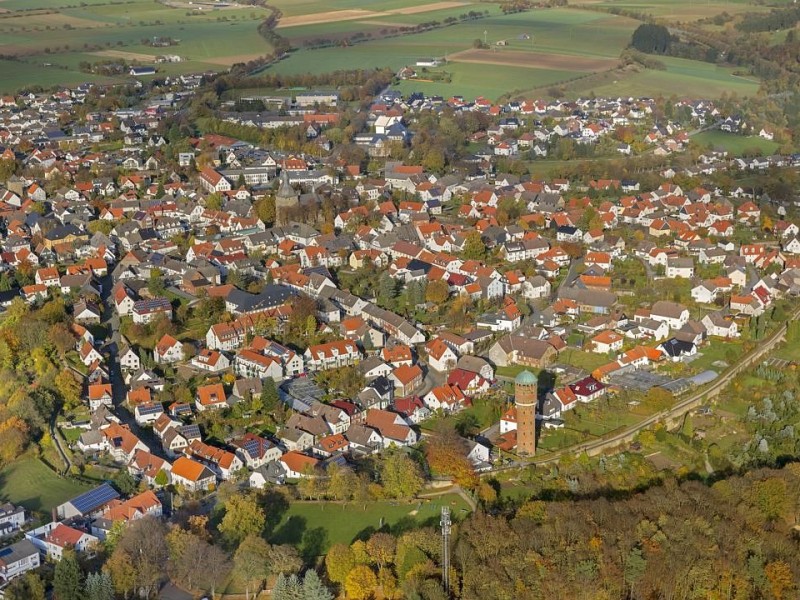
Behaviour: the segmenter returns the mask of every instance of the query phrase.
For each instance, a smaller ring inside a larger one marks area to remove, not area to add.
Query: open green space
[[[0,499],[24,506],[28,510],[40,512],[49,512],[52,508],[89,489],[89,486],[71,478],[59,476],[38,459],[31,456],[26,456],[18,459],[0,471]]]
[[[393,530],[403,530],[414,526],[438,524],[442,505],[450,506],[454,518],[459,519],[467,514],[469,509],[461,497],[455,494],[446,494],[426,499],[409,502],[402,501],[394,502],[382,501],[378,502],[341,504],[328,502],[293,502],[276,527],[270,538],[271,543],[299,545],[303,549],[313,543],[319,554],[324,553],[330,545],[337,543],[350,544],[356,539],[369,534],[385,526]]]
[[[600,96],[635,96],[644,95],[655,96],[659,95],[695,98],[710,98],[720,96],[724,93],[735,93],[741,96],[753,96],[758,90],[759,83],[751,78],[734,75],[734,69],[722,67],[710,63],[670,57],[657,57],[666,66],[666,70],[644,70],[622,74],[619,79],[599,86],[590,86],[584,90],[579,87],[575,90],[576,94],[590,91]]]
[[[119,81],[127,79],[127,75],[114,78],[101,78],[78,70],[80,62],[125,61],[129,64],[153,62],[156,56],[167,54],[178,55],[184,60],[179,63],[166,63],[158,66],[158,71],[163,75],[210,70],[223,70],[237,62],[245,62],[271,52],[272,48],[258,33],[257,27],[270,12],[259,6],[202,11],[171,7],[153,0],[134,0],[126,2],[100,2],[76,3],[54,2],[42,7],[49,10],[31,13],[13,1],[0,0],[0,8],[10,12],[0,13],[0,55],[19,57],[19,61],[2,61],[0,67],[3,77],[0,81],[0,91],[12,91],[26,85],[48,86],[96,81]],[[171,38],[178,44],[166,47],[154,47],[148,44],[154,37]]]
[[[732,15],[744,12],[756,12],[760,10],[768,10],[766,6],[761,6],[747,0],[710,0],[702,2],[698,2],[687,0],[614,0],[595,3],[589,5],[595,8],[612,9],[648,14],[659,19],[670,21],[692,21],[717,15],[726,12]]]
[[[709,146],[716,150],[722,150],[727,152],[733,156],[740,156],[746,154],[753,154],[756,150],[765,155],[769,155],[775,153],[779,147],[778,143],[756,136],[744,136],[717,130],[701,132],[691,138],[698,144]]]

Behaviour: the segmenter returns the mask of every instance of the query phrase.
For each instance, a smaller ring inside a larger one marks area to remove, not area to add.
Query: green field
[[[699,144],[711,146],[715,149],[721,149],[728,152],[731,156],[739,156],[757,149],[764,155],[774,154],[779,147],[778,143],[761,138],[757,136],[743,136],[716,130],[703,132],[692,137],[692,139]]]
[[[448,494],[425,500],[410,502],[372,502],[365,505],[358,503],[343,504],[333,503],[292,503],[269,539],[273,543],[291,544],[303,547],[313,543],[319,550],[321,555],[331,544],[340,543],[349,544],[359,537],[377,530],[385,525],[398,530],[412,525],[427,524],[438,524],[441,507],[444,503],[450,506],[455,519],[459,519],[466,514],[468,507],[458,495]]]
[[[29,5],[9,0],[0,0],[3,9],[10,12],[0,13],[0,54],[17,57],[19,61],[1,61],[0,66],[0,91],[11,91],[27,85],[75,84],[88,81],[121,81],[128,77],[102,78],[79,71],[79,63],[124,60],[128,63],[152,63],[158,55],[171,54],[180,55],[184,62],[158,65],[158,71],[163,74],[222,70],[237,62],[245,62],[269,53],[273,48],[258,34],[257,27],[270,12],[258,6],[201,11],[170,7],[153,0],[132,0],[125,2],[94,2],[68,3],[64,0],[40,1],[35,4],[52,12],[31,12],[22,9]],[[155,37],[168,37],[178,41],[177,45],[166,47],[153,47],[144,42]]]
[[[88,490],[89,486],[73,479],[59,476],[38,459],[33,457],[22,457],[0,471],[0,497],[4,501],[22,505],[28,510],[40,512],[49,512],[52,508],[77,495]]]
[[[636,73],[629,73],[622,76],[616,81],[583,90],[593,92],[599,96],[636,96],[643,95],[656,96],[660,95],[696,98],[711,98],[720,96],[724,92],[735,93],[741,96],[753,96],[758,90],[759,85],[756,80],[733,75],[733,69],[719,67],[714,64],[670,57],[657,57],[668,68],[664,71],[654,70],[642,70]]]
[[[747,0],[711,0],[700,2],[685,0],[613,0],[590,4],[594,8],[611,8],[647,14],[670,21],[693,21],[714,16],[726,12],[732,15],[744,12],[754,12],[768,10],[766,6],[759,6]],[[574,3],[579,7],[581,2]]]

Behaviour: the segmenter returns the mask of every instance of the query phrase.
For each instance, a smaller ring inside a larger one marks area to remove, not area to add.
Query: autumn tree
[[[466,441],[457,434],[455,430],[449,427],[440,427],[436,434],[429,439],[426,448],[426,458],[431,470],[437,473],[452,476],[457,484],[470,489],[477,487],[479,481],[472,465],[467,456]]]
[[[38,573],[29,570],[24,576],[13,579],[4,590],[4,600],[45,600],[45,585]]]
[[[352,600],[368,600],[373,597],[378,583],[375,573],[371,568],[365,565],[356,565],[348,574],[345,581],[344,587],[348,598]]]
[[[168,556],[166,540],[166,525],[159,520],[151,517],[146,517],[131,522],[119,540],[115,553],[119,552],[125,554],[133,567],[133,577],[134,585],[131,589],[140,589],[147,597],[156,589],[166,573],[165,568]],[[114,571],[110,573],[114,580]]]
[[[117,548],[113,552],[105,564],[104,568],[111,578],[116,593],[121,594],[127,600],[129,596],[136,586],[136,571],[131,558],[128,553]]]
[[[795,588],[794,580],[791,568],[785,561],[774,561],[767,564],[764,569],[765,575],[769,583],[770,590],[775,600],[781,600],[790,597],[786,594]]]
[[[389,533],[379,532],[372,535],[366,542],[366,551],[372,562],[377,565],[381,571],[387,566],[392,563],[396,550],[396,538]]]
[[[429,283],[427,286],[425,294],[425,300],[440,306],[445,303],[449,297],[449,287],[446,281],[440,280],[436,280]]]
[[[356,564],[352,549],[347,544],[335,544],[331,546],[325,558],[325,565],[328,578],[333,582],[344,586],[348,574],[354,568]]]
[[[259,506],[256,498],[251,494],[234,495],[225,502],[225,514],[219,526],[219,530],[229,543],[236,545],[250,535],[259,535],[263,530],[266,520],[263,508]]]
[[[81,405],[81,385],[74,376],[70,369],[63,369],[55,378],[54,383],[57,391],[63,399],[65,410],[71,410]]]
[[[247,600],[249,600],[251,589],[257,593],[262,583],[268,576],[270,572],[269,555],[270,547],[262,537],[255,535],[250,535],[242,540],[234,555],[234,571],[239,579],[244,580]]]

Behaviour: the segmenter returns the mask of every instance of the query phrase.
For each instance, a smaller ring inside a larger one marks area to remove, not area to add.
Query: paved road
[[[101,300],[103,304],[103,319],[102,323],[111,333],[104,346],[108,356],[108,368],[110,376],[115,413],[122,423],[129,427],[131,431],[149,447],[151,453],[165,459],[167,458],[158,439],[150,428],[142,428],[136,421],[134,415],[125,405],[127,390],[118,360],[118,353],[121,345],[120,320],[111,299],[111,295],[114,283],[111,275],[108,275],[101,280],[102,287]]]

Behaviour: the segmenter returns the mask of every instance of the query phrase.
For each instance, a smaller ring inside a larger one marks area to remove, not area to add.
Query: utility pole
[[[450,556],[449,541],[451,530],[450,508],[447,506],[442,506],[441,511],[441,522],[440,520],[442,535],[442,582],[445,593],[449,596],[450,582],[449,583],[450,567]]]

